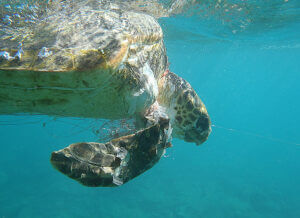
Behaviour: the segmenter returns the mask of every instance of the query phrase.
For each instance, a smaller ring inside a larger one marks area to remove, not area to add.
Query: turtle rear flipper
[[[159,160],[168,146],[166,131],[169,125],[169,120],[160,120],[159,122],[149,127],[139,131],[134,134],[129,135],[114,139],[104,144],[102,143],[88,142],[71,144],[71,145],[61,150],[53,152],[51,156],[51,162],[54,167],[64,174],[84,185],[93,187],[100,186],[120,186],[154,166]]]

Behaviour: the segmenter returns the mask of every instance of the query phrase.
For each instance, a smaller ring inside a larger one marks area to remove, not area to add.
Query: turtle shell
[[[155,101],[158,91],[156,80],[167,69],[167,59],[162,37],[163,35],[161,28],[155,19],[149,15],[123,10],[114,6],[102,8],[99,2],[96,8],[88,5],[80,7],[49,7],[41,19],[32,24],[16,28],[16,33],[14,37],[2,37],[0,41],[0,114],[27,113],[33,113],[63,116],[88,117],[114,119],[128,117],[145,110]]]

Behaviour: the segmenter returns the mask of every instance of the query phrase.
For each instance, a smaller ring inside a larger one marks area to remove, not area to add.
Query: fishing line
[[[38,117],[33,120],[33,119],[28,116],[21,114],[16,114],[12,115],[0,115],[0,126],[15,126],[19,125],[36,124],[41,123],[43,119],[42,117]],[[15,118],[18,117],[18,119]]]
[[[64,120],[53,118],[55,119],[42,119],[42,117],[34,121],[32,121],[27,117],[22,118],[24,119],[11,121],[12,117],[18,115],[14,115],[12,116],[8,116],[9,118],[8,119],[0,120],[0,126],[25,125],[42,123],[44,128],[46,125],[46,123],[53,122],[57,121],[58,122],[73,126],[74,127],[78,129],[74,131],[77,133],[72,133],[66,134],[64,133],[63,137],[69,137],[86,132],[93,130],[94,127],[99,120],[90,120],[82,126],[81,124],[79,125],[71,121],[71,122]],[[300,146],[300,143],[293,142],[289,141],[279,138],[268,136],[264,136],[264,135],[253,132],[238,129],[230,128],[214,124],[210,125],[214,128],[222,129],[227,131],[230,132],[237,133],[245,135],[248,135],[253,137],[265,139],[270,141],[288,144],[293,145]],[[106,124],[103,120],[100,120],[100,123],[102,123],[99,128],[103,128],[103,125]],[[82,121],[82,118],[76,119],[76,118],[72,121]],[[56,137],[62,137],[56,134],[55,133]],[[30,121],[27,120],[29,119]]]
[[[278,142],[293,145],[300,146],[300,143],[297,143],[288,141],[278,138],[265,136],[257,133],[241,130],[230,128],[225,127],[218,125],[213,124],[212,127],[216,127],[215,128],[227,130],[227,131],[232,132],[240,133],[246,135],[253,136],[255,137],[264,139],[276,142]]]
[[[73,137],[76,135],[82,134],[85,132],[90,132],[91,128],[92,130],[92,125],[90,120],[86,120],[81,118],[74,118],[72,117],[70,121],[68,121],[64,118],[61,119],[56,117],[56,118],[51,121],[56,122],[57,122],[65,124],[73,127],[73,128],[69,130],[62,133],[54,133],[50,134],[51,137],[58,138],[66,138]],[[74,123],[74,121],[78,122],[79,121],[85,121],[85,122],[80,124]]]

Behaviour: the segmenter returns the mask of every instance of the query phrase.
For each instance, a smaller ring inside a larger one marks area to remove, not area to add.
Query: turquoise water
[[[203,16],[189,11],[171,18],[163,18],[159,19],[165,34],[165,42],[172,71],[189,81],[204,102],[212,119],[213,130],[207,142],[199,147],[177,139],[173,140],[174,147],[170,148],[160,162],[150,170],[119,188],[89,188],[81,185],[58,172],[51,167],[49,160],[51,152],[62,148],[74,142],[95,140],[96,136],[90,130],[97,127],[97,121],[63,118],[56,119],[44,116],[0,116],[1,151],[0,156],[0,217],[170,217],[207,217],[211,218],[256,217],[272,217],[276,218],[289,217],[300,217],[300,130],[299,126],[300,120],[299,110],[300,102],[300,12],[299,1],[272,1],[281,3],[274,6],[271,1],[267,1],[245,14],[232,15],[233,21],[222,22],[223,14]],[[250,17],[251,19],[244,29],[239,26]]]

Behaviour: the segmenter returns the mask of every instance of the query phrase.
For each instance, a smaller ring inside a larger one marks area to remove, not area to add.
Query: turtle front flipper
[[[149,169],[155,165],[159,161],[168,145],[168,136],[169,120],[164,119],[160,119],[159,122],[149,127],[139,131],[134,134],[129,135],[114,139],[104,144],[102,143],[88,142],[72,144],[61,150],[53,152],[51,156],[51,162],[54,167],[62,173],[84,185],[93,187],[100,186],[118,186],[125,183]]]

